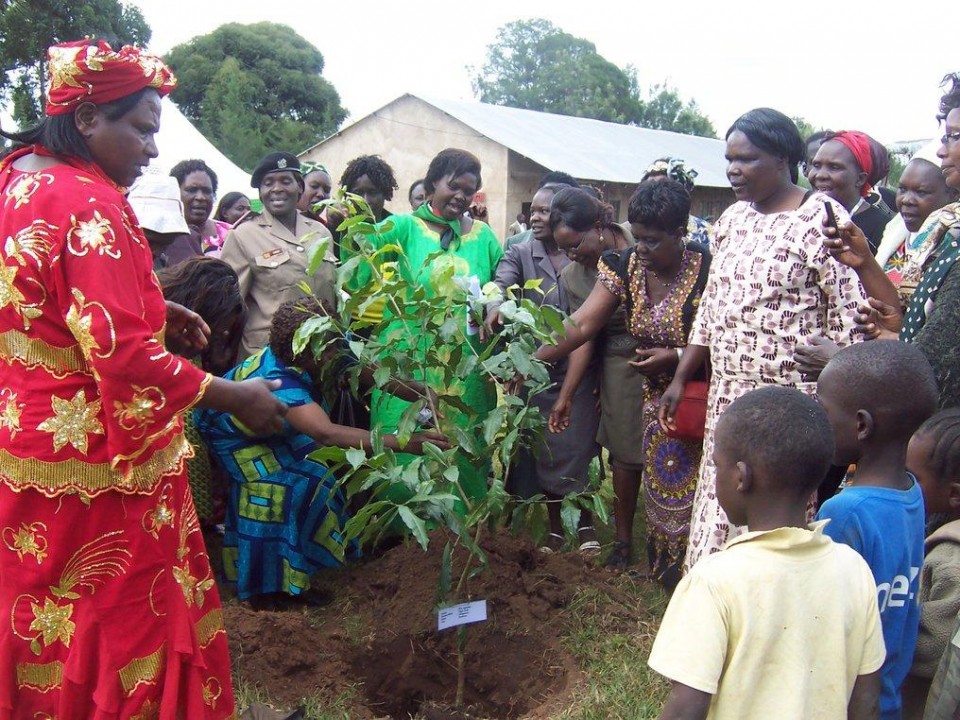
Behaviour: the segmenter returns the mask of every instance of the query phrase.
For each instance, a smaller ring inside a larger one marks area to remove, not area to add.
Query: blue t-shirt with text
[[[836,541],[849,545],[866,560],[877,584],[877,594],[887,656],[881,671],[882,681],[880,707],[882,720],[899,720],[901,716],[901,686],[911,666],[918,633],[920,613],[918,597],[920,572],[924,554],[925,517],[922,492],[914,476],[908,474],[913,485],[906,491],[889,488],[849,486],[823,504],[817,516],[817,520],[830,519],[823,532]]]

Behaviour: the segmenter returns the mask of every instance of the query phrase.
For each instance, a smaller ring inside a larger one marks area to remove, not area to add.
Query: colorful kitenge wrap
[[[0,622],[8,624],[0,636],[0,717],[65,719],[153,717],[227,718],[234,716],[228,652],[219,601],[184,469],[190,451],[182,430],[181,414],[201,397],[211,379],[206,373],[166,351],[162,342],[167,311],[154,273],[150,248],[123,193],[94,165],[61,158],[45,169],[25,173],[13,167],[19,158],[30,153],[45,155],[43,148],[27,148],[10,156],[0,167],[0,525]]]
[[[659,424],[658,415],[660,398],[672,379],[668,373],[648,377],[645,384],[641,421],[643,428],[643,495],[647,518],[647,546],[651,572],[661,579],[670,571],[679,579],[679,569],[685,554],[702,448],[702,442],[670,438]],[[705,247],[689,243],[684,251],[679,272],[662,300],[654,305],[649,298],[646,273],[634,249],[604,253],[598,264],[598,282],[619,299],[626,312],[628,329],[642,349],[685,347],[692,321],[707,279],[710,257]]]
[[[442,292],[436,281],[451,266],[456,278],[468,283],[475,279],[477,290],[492,279],[504,251],[492,230],[485,223],[474,220],[469,232],[461,235],[459,221],[440,220],[449,228],[442,235],[431,229],[423,218],[413,215],[393,215],[380,226],[391,228],[371,237],[378,246],[397,244],[403,249],[404,257],[396,263],[398,272],[410,282],[416,282],[432,292]],[[463,378],[461,401],[482,414],[490,412],[496,405],[496,391],[478,370]],[[384,433],[395,432],[408,403],[394,396],[374,391],[371,406],[373,424],[379,424]],[[476,498],[485,495],[490,463],[478,466],[460,462],[460,482],[468,496]],[[401,321],[396,321],[387,328],[387,334],[399,331],[395,347],[416,351],[409,338],[416,337],[423,348],[429,340],[416,328],[406,329]],[[452,407],[445,414],[457,423],[459,416]],[[474,333],[469,340],[476,348],[480,348],[479,337]],[[430,378],[417,377],[412,379],[430,384]],[[463,322],[467,324],[467,308],[463,307]],[[444,237],[449,241],[446,248],[440,244]]]
[[[282,433],[268,437],[254,436],[231,415],[220,411],[205,409],[194,412],[197,429],[230,477],[223,547],[224,571],[227,581],[236,585],[239,598],[246,599],[254,595],[281,592],[297,595],[310,588],[310,576],[322,567],[339,567],[343,553],[341,531],[347,519],[342,494],[334,489],[336,479],[324,465],[306,456],[318,447],[314,440],[286,423]],[[255,378],[281,381],[281,387],[273,393],[290,408],[316,402],[310,376],[299,369],[285,366],[268,346],[226,374],[227,379],[239,381]],[[346,556],[357,556],[356,548],[348,548]]]

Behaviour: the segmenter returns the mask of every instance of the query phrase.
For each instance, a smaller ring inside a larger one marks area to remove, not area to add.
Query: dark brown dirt
[[[489,566],[468,582],[469,593],[458,600],[487,600],[488,621],[467,626],[465,708],[453,711],[457,681],[457,630],[437,631],[436,599],[444,537],[435,533],[426,554],[413,542],[395,548],[362,565],[321,574],[315,584],[335,599],[330,607],[259,613],[233,602],[224,608],[231,650],[241,676],[261,686],[276,702],[291,703],[315,694],[332,702],[360,682],[350,709],[351,718],[425,718],[429,720],[524,717],[561,702],[580,678],[575,662],[561,644],[565,609],[579,589],[602,584],[606,593],[619,594],[606,573],[575,553],[545,555],[526,539],[510,537],[505,531],[482,544],[489,557]],[[464,564],[465,553],[454,552],[454,585]]]

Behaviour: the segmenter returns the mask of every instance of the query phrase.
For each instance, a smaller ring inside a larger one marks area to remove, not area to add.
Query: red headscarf
[[[127,96],[147,87],[155,88],[162,97],[173,90],[177,83],[173,72],[157,57],[127,45],[115,52],[105,41],[81,40],[52,46],[48,50],[49,89],[46,110],[48,116],[68,114],[83,102],[106,104]]]
[[[870,139],[866,134],[858,131],[840,131],[830,138],[839,142],[849,149],[861,171],[866,173],[867,177],[871,176],[873,168]],[[861,190],[861,197],[867,197],[872,188],[867,180]]]

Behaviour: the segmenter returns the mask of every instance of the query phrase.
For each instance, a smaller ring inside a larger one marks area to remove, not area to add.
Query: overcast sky
[[[568,33],[593,41],[601,55],[621,67],[632,62],[644,87],[666,81],[697,102],[721,135],[743,111],[766,105],[825,127],[862,130],[887,143],[936,136],[935,116],[941,77],[960,68],[952,5],[921,0],[900,4],[841,1],[797,3],[773,0],[630,2],[532,2],[528,0],[483,0],[473,3],[361,2],[251,2],[247,0],[135,0],[153,31],[151,49],[159,53],[228,22],[251,23],[267,20],[288,25],[320,49],[327,63],[323,75],[334,85],[354,120],[408,92],[437,98],[473,99],[467,66],[482,66],[486,46],[495,40],[499,27],[513,20],[544,16]],[[941,37],[925,31],[943,27]]]

